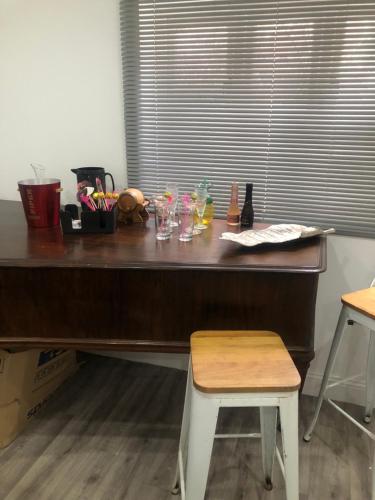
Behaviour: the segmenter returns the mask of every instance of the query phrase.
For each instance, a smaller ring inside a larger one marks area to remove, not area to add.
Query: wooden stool
[[[182,500],[203,500],[205,492],[214,437],[261,437],[262,442],[263,464],[266,489],[272,489],[272,471],[275,452],[279,460],[286,482],[287,500],[297,500],[299,487],[298,466],[298,391],[300,384],[300,377],[280,337],[276,333],[265,331],[203,331],[194,333],[191,337],[191,352],[179,448],[175,487],[174,492],[181,490]],[[215,435],[219,407],[260,407],[261,434],[245,434]],[[277,407],[280,409],[280,415],[283,449],[283,460],[276,446]]]
[[[368,328],[370,331],[370,336],[367,360],[366,383],[366,402],[364,416],[364,422],[369,423],[371,419],[375,401],[375,279],[370,288],[343,295],[341,298],[342,306],[331,348],[324,374],[313,419],[309,427],[304,436],[304,441],[309,442],[318,418],[322,403],[325,398],[326,392],[330,387],[338,385],[338,381],[332,384],[328,383],[339,347],[347,324],[352,325],[356,323]],[[326,398],[328,402],[344,416],[369,436],[373,440],[375,440],[375,435],[362,425],[336,403],[330,399]],[[375,500],[375,452],[374,452],[372,468],[372,499]],[[363,374],[359,374],[340,381],[340,383],[360,377]]]

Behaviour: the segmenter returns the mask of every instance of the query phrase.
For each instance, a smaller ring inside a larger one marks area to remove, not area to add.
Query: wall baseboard
[[[168,353],[149,353],[135,352],[113,351],[86,351],[95,354],[141,363],[145,363],[172,368],[183,370],[187,370],[188,364],[188,354]]]
[[[135,362],[146,363],[183,370],[187,370],[188,362],[188,354],[150,353],[136,353],[116,351],[88,351],[97,354]],[[365,404],[365,385],[363,380],[351,380],[330,389],[330,395],[334,400],[356,404],[362,406]],[[319,373],[309,372],[306,379],[303,393],[307,395],[317,396],[319,391],[323,375]],[[338,382],[341,378],[333,376],[330,382]]]

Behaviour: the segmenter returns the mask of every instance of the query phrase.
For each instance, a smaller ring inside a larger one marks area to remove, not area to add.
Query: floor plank
[[[0,500],[171,500],[175,498],[169,492],[174,473],[185,386],[186,373],[176,370],[93,355],[73,378],[65,383],[13,444],[0,452]],[[309,445],[300,441],[301,500],[365,500],[370,497],[370,466],[371,446],[363,434],[328,405],[324,405],[313,439]],[[275,467],[275,489],[270,493],[262,488],[262,473],[259,440],[230,439],[215,441],[206,500],[285,500],[285,493],[281,472]],[[259,430],[259,417],[256,409],[225,409],[220,413],[218,432],[249,432]],[[313,412],[314,398],[303,397],[301,401],[300,436]],[[360,416],[360,408],[346,405],[354,414]]]

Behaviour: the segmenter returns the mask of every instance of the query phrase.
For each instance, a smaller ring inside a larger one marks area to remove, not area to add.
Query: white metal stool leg
[[[285,476],[286,496],[287,500],[299,500],[299,469],[298,446],[298,390],[289,397],[285,398],[280,398],[280,418],[283,448],[284,476]]]
[[[191,360],[190,358],[188,368],[186,388],[182,422],[180,434],[178,457],[175,476],[173,484],[172,493],[173,494],[177,495],[180,491],[181,484],[180,483],[181,478],[180,475],[180,468],[183,467],[186,460],[185,454],[186,456],[187,445],[186,441],[188,436],[190,416],[191,400],[192,376],[191,371]],[[185,486],[183,483],[182,488],[184,491]]]
[[[364,416],[364,420],[367,424],[371,421],[372,413],[374,408],[375,402],[375,331],[370,331],[369,345],[368,354],[366,374],[366,404]]]
[[[319,414],[331,372],[342,337],[344,332],[348,317],[347,308],[343,306],[340,313],[333,340],[323,378],[314,414],[312,421],[309,427],[304,436],[304,440],[308,442],[311,438],[312,433],[316,424]]]
[[[277,415],[277,407],[260,407],[261,440],[262,442],[262,459],[265,482],[265,488],[271,491],[273,487],[272,480],[273,465],[274,461],[276,446],[276,437]]]
[[[186,491],[185,496],[186,500],[204,500],[205,493],[216,426],[219,408],[217,400],[206,396],[192,387],[191,407],[190,416],[190,425],[188,439],[188,450],[186,474]]]
[[[196,389],[191,381],[191,371],[189,376],[190,396],[187,391],[186,404],[190,406],[190,412],[184,411],[183,426],[181,433],[179,456],[179,471],[176,475],[177,489],[173,492],[177,494],[180,479],[182,500],[204,500],[214,438],[235,438],[262,437],[262,447],[263,467],[266,481],[266,489],[272,489],[272,472],[274,459],[276,451],[285,480],[287,496],[287,500],[298,500],[299,481],[298,458],[298,391],[283,393],[251,394],[247,393],[236,396],[225,394],[205,394]],[[261,434],[215,434],[219,407],[249,407],[254,406],[260,408]],[[277,409],[280,408],[280,417],[283,445],[283,459],[277,449],[276,441]]]
[[[366,376],[366,404],[364,416],[364,420],[366,423],[370,423],[372,416],[373,411],[375,404],[375,330],[370,330],[369,346],[367,363]],[[375,277],[370,286],[371,287],[375,287]],[[374,481],[375,484],[375,478]]]
[[[371,478],[371,500],[375,500],[375,445],[373,441],[372,443],[372,449],[373,453],[372,462],[372,468],[371,473],[372,471]]]

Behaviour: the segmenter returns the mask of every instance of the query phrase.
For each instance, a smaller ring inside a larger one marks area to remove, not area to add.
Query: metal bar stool
[[[344,382],[358,378],[362,374],[349,377],[335,383],[329,384],[329,380],[340,344],[347,324],[352,325],[356,323],[368,328],[370,332],[366,374],[366,401],[364,415],[364,422],[369,423],[371,419],[375,401],[375,278],[370,288],[343,295],[341,298],[342,306],[324,374],[313,418],[311,423],[304,436],[304,441],[309,442],[318,419],[319,414],[324,398],[332,406],[375,441],[375,434],[371,432],[349,414],[340,406],[329,398],[326,397],[326,391],[330,388]],[[372,500],[375,500],[375,451],[374,453],[372,467]]]
[[[266,489],[272,489],[272,472],[275,452],[285,477],[287,500],[297,500],[299,496],[298,451],[298,391],[300,384],[300,376],[291,358],[280,337],[276,333],[265,331],[202,331],[194,333],[191,337],[191,352],[178,456],[174,493],[181,491],[182,500],[203,500],[205,493],[214,438],[261,437],[263,465]],[[219,435],[215,434],[219,407],[260,407],[261,434],[241,434]],[[279,408],[283,448],[283,459],[276,445],[276,428],[278,407]]]

